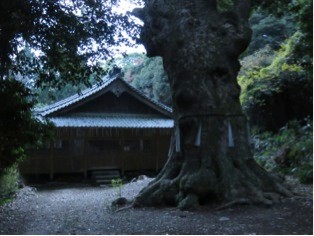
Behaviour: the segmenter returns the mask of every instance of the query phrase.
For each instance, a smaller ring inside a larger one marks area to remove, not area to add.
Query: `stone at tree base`
[[[194,209],[198,207],[199,207],[199,202],[198,197],[194,194],[189,194],[182,200],[181,200],[178,206],[181,210],[187,210]]]
[[[130,203],[130,201],[123,197],[120,197],[116,199],[110,204],[114,207],[121,207],[126,205]]]
[[[168,162],[156,179],[139,194],[135,200],[135,205],[140,206],[174,205],[184,209],[196,208],[199,204],[213,201],[230,202],[246,202],[270,204],[275,200],[275,193],[282,195],[289,195],[288,191],[274,178],[263,169],[253,160],[249,144],[246,118],[243,113],[239,100],[240,89],[236,79],[240,66],[238,59],[240,54],[244,51],[250,42],[251,32],[248,21],[250,5],[248,0],[235,0],[230,9],[218,10],[216,0],[146,0],[144,9],[134,9],[134,14],[144,22],[141,34],[141,39],[147,51],[148,56],[161,56],[168,76],[172,92],[175,127],[170,146]]]
[[[218,221],[229,221],[231,219],[227,217],[222,217],[218,219],[220,220]]]

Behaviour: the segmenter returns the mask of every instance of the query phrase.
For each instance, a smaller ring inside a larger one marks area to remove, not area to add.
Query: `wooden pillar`
[[[82,154],[84,169],[84,177],[86,180],[87,176],[87,156],[85,152],[85,145],[86,139],[82,139]]]
[[[156,149],[156,153],[155,151],[156,155],[155,157],[156,159],[156,170],[155,168],[156,172],[157,172],[159,168],[159,164],[160,152],[160,145],[159,134],[156,134],[155,137]]]
[[[122,161],[121,169],[121,173],[122,177],[124,177],[125,171],[125,156],[124,155],[120,155],[122,154],[120,149],[118,152],[118,154],[120,157]]]
[[[54,176],[54,142],[52,141],[50,141],[50,171],[49,176],[50,180],[53,180]]]

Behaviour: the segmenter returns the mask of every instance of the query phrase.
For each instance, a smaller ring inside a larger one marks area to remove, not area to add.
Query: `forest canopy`
[[[133,21],[126,15],[113,11],[112,8],[120,2],[117,0],[98,0],[94,1],[84,0],[66,1],[62,0],[54,1],[37,1],[29,0],[25,1],[13,0],[5,0],[0,2],[0,42],[1,46],[0,51],[0,74],[1,78],[11,75],[19,75],[25,77],[32,78],[36,77],[35,83],[38,85],[45,84],[45,86],[60,86],[69,83],[75,84],[79,82],[89,82],[85,78],[89,78],[92,74],[100,76],[101,68],[99,65],[100,60],[108,59],[113,55],[112,46],[122,43],[130,44],[130,42],[123,34],[125,30],[136,35],[136,28]]]

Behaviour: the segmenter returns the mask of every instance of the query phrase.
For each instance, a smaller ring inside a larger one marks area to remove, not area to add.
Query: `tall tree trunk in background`
[[[134,9],[134,15],[143,20],[144,24],[141,34],[141,40],[147,50],[148,56],[161,56],[170,81],[173,99],[173,111],[175,122],[175,129],[170,146],[168,162],[156,179],[145,188],[135,199],[135,204],[148,206],[167,205],[175,205],[183,209],[194,208],[200,204],[215,200],[230,202],[234,201],[271,204],[280,195],[285,195],[289,194],[277,180],[266,172],[253,160],[249,145],[246,118],[243,114],[239,100],[240,89],[236,79],[240,66],[238,58],[248,45],[251,37],[251,31],[248,24],[249,4],[248,0],[236,1],[229,10],[218,10],[216,0],[146,0],[144,9]]]

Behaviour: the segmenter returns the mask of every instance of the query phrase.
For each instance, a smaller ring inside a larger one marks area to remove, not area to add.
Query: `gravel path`
[[[27,187],[21,190],[13,202],[0,207],[0,234],[313,234],[313,218],[312,187],[308,186],[299,191],[304,191],[304,197],[287,199],[270,208],[251,206],[235,206],[229,209],[218,211],[206,206],[201,211],[183,211],[173,208],[158,209],[154,208],[130,209],[115,213],[109,207],[111,203],[118,196],[113,188],[82,187],[50,189],[35,191],[31,188]],[[145,179],[123,186],[122,196],[131,199],[152,179]]]

